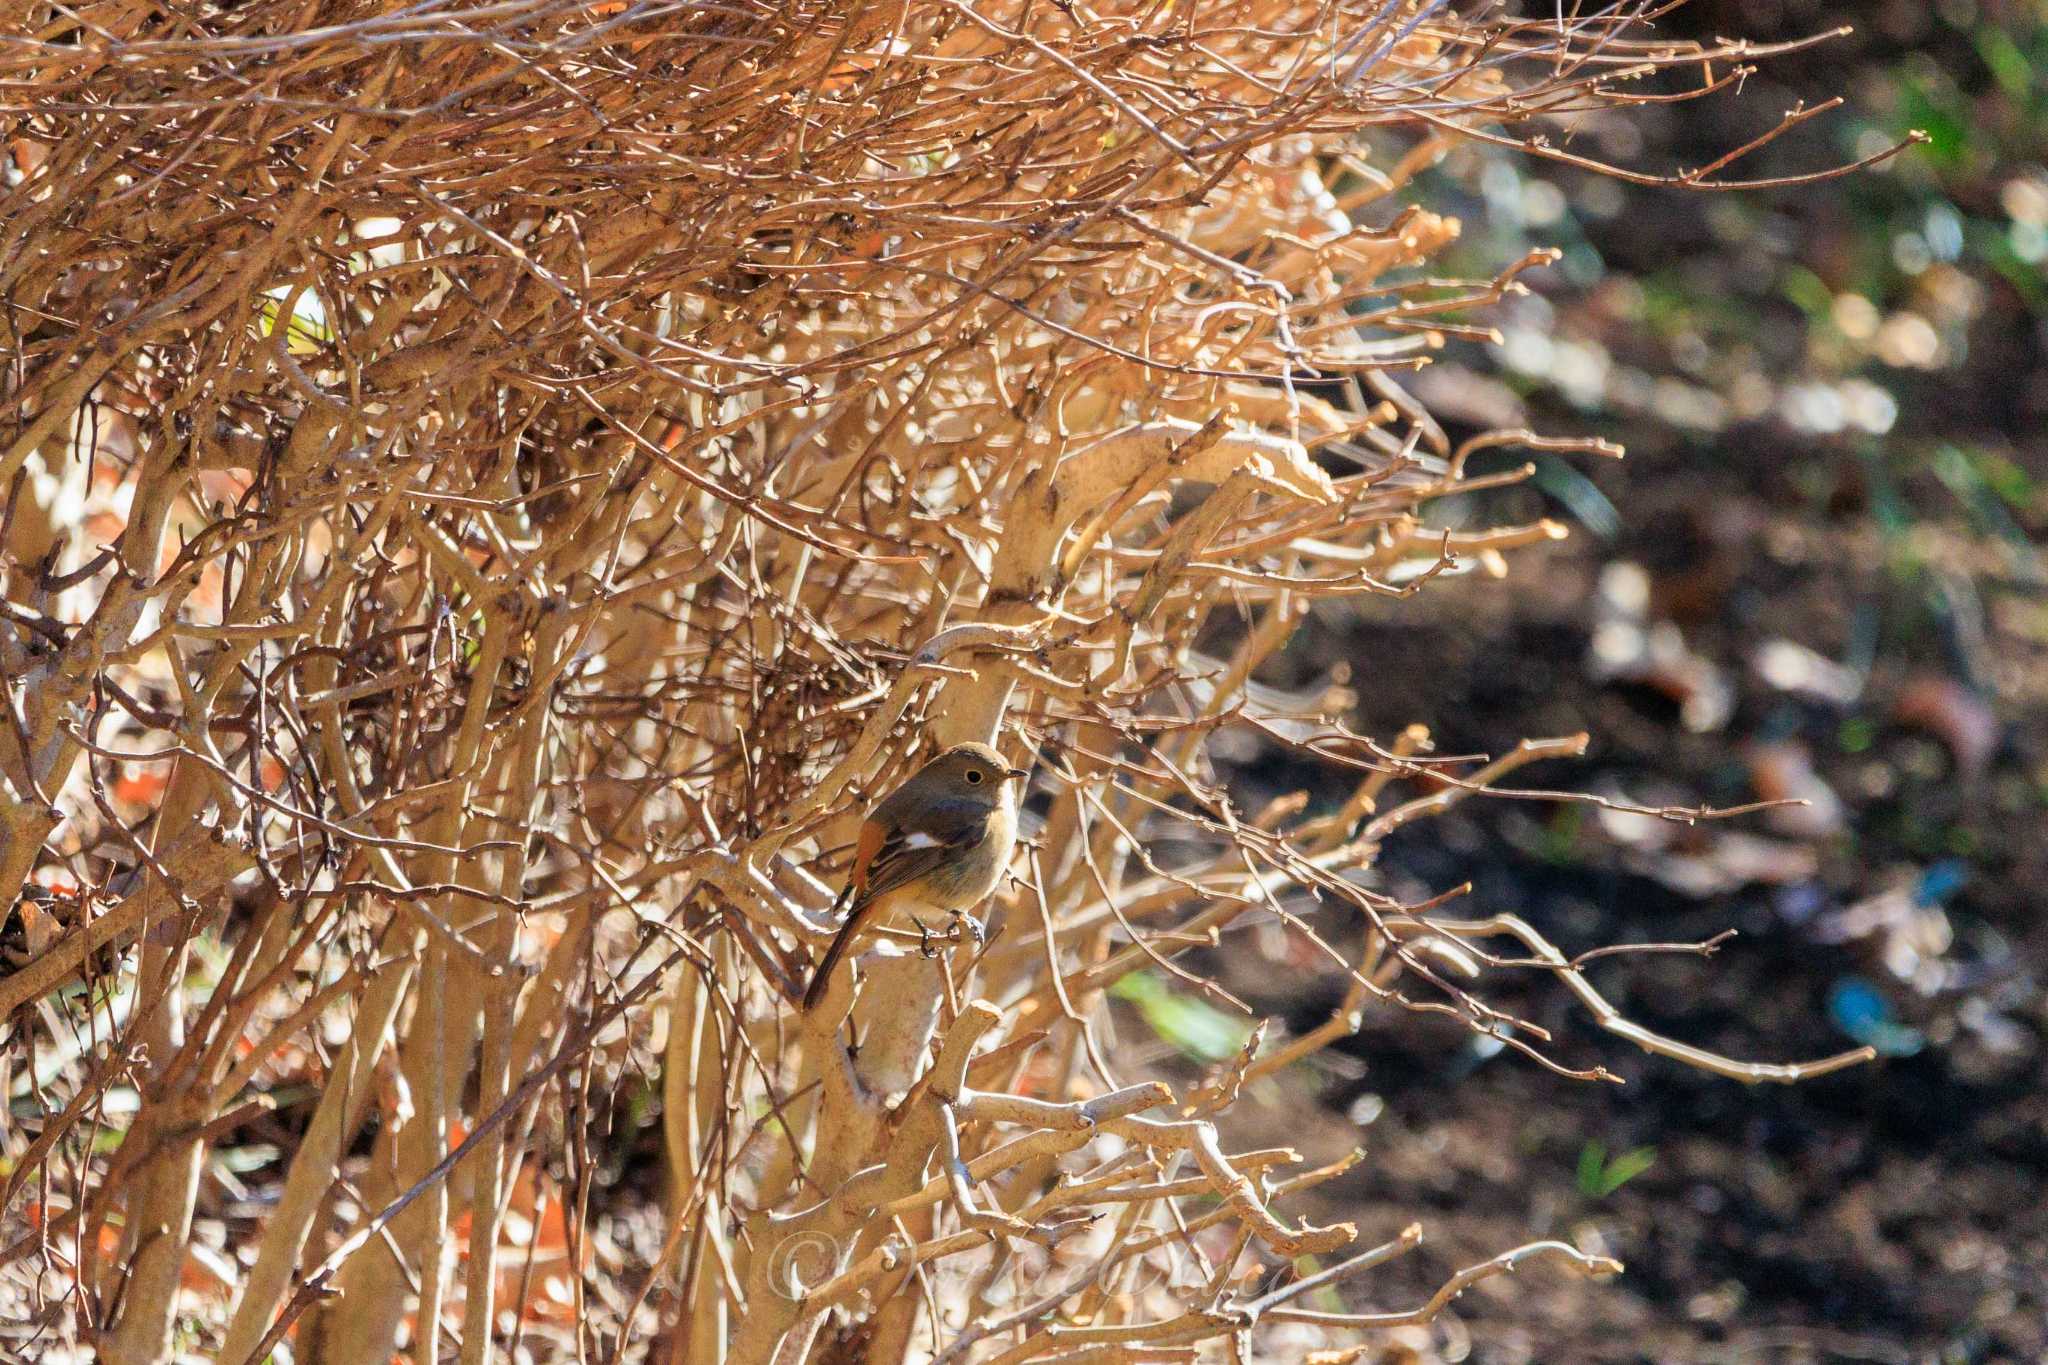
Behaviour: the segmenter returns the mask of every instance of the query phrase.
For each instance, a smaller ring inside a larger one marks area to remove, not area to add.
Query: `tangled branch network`
[[[1460,224],[1416,204],[1415,175],[1471,143],[1584,162],[1559,136],[1578,122],[1729,90],[1766,50],[1663,41],[1644,2],[1468,19],[1439,0],[902,0],[870,4],[524,0],[26,4],[0,40],[2,309],[0,903],[10,905],[0,990],[0,1319],[19,1358],[383,1364],[391,1359],[1126,1361],[1286,1358],[1432,1318],[1466,1285],[1535,1260],[1606,1272],[1606,1259],[1541,1242],[1462,1270],[1413,1310],[1334,1307],[1420,1234],[1366,1250],[1286,1202],[1342,1172],[1225,1137],[1238,1097],[1390,1008],[1442,1012],[1572,1076],[1609,1074],[1487,1000],[1491,982],[1547,977],[1619,1040],[1744,1081],[1796,1080],[1858,1059],[1756,1065],[1705,1053],[1631,1023],[1528,924],[1385,896],[1370,876],[1382,840],[1583,741],[1540,739],[1499,757],[1438,757],[1420,727],[1384,743],[1346,730],[1338,690],[1276,695],[1252,681],[1307,615],[1506,563],[1563,528],[1432,521],[1441,500],[1527,478],[1467,469],[1489,447],[1619,454],[1598,442],[1498,431],[1453,444],[1399,382],[1551,256],[1540,249],[1469,281],[1430,271]],[[795,1009],[864,808],[937,746],[969,738],[1033,767],[1037,824],[993,905],[994,939],[927,955],[884,935],[808,1014]],[[1350,988],[1327,1024],[1285,1040],[1261,1026],[1215,1074],[1177,1091],[1118,1060],[1109,991],[1135,972],[1234,1008],[1199,965],[1257,923],[1298,935]],[[1237,808],[1209,752],[1225,736],[1350,775],[1340,805]],[[669,1173],[663,1207],[612,1182],[621,1136],[658,1109]],[[1748,146],[1671,184],[1733,189]]]

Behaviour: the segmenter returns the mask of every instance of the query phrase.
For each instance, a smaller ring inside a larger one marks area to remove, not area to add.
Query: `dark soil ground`
[[[1525,769],[1522,783],[1666,801],[1732,803],[1758,797],[1757,737],[1804,748],[1844,809],[1833,829],[1775,829],[1769,815],[1698,827],[1662,849],[1639,842],[1644,821],[1607,824],[1576,807],[1480,801],[1396,835],[1381,864],[1390,890],[1412,899],[1472,879],[1468,914],[1519,913],[1571,954],[1614,942],[1689,941],[1740,931],[1716,957],[1622,957],[1591,969],[1594,982],[1637,1023],[1746,1060],[1825,1056],[1873,1036],[1899,1056],[1803,1085],[1748,1087],[1642,1053],[1597,1029],[1561,988],[1539,976],[1509,982],[1490,997],[1554,1032],[1558,1061],[1613,1069],[1626,1085],[1575,1083],[1509,1053],[1487,1056],[1455,1023],[1380,1010],[1346,1049],[1363,1067],[1265,1094],[1246,1135],[1284,1134],[1315,1161],[1363,1144],[1369,1158],[1304,1213],[1356,1219],[1369,1237],[1422,1221],[1426,1248],[1358,1288],[1353,1306],[1381,1311],[1421,1302],[1450,1271],[1527,1240],[1556,1237],[1625,1261],[1622,1280],[1595,1286],[1546,1268],[1472,1292],[1428,1341],[1454,1357],[1466,1335],[1472,1361],[2036,1361],[2048,1359],[2048,1066],[2039,979],[2048,969],[2048,927],[2038,905],[2048,851],[2037,781],[2048,719],[2036,702],[2002,707],[1995,755],[1966,777],[1948,743],[1919,723],[1897,723],[1898,702],[1936,675],[1900,659],[1882,659],[1858,702],[1834,708],[1786,697],[1745,664],[1746,645],[1782,636],[1839,654],[1845,606],[1894,596],[1858,563],[1854,537],[1776,514],[1769,486],[1728,465],[1672,480],[1677,521],[1703,506],[1744,523],[1719,609],[1690,627],[1687,640],[1736,692],[1730,723],[1706,735],[1688,732],[1668,698],[1643,686],[1596,682],[1588,666],[1600,563],[1669,548],[1669,532],[1650,528],[1550,554],[1518,587],[1466,582],[1373,619],[1329,624],[1328,647],[1353,659],[1361,728],[1385,736],[1422,717],[1445,752],[1501,752],[1523,734],[1592,733],[1588,759]],[[1933,870],[1950,944],[1913,958],[1883,930],[1847,941],[1844,909]],[[1230,987],[1304,1028],[1320,1021],[1342,993],[1334,975],[1303,990],[1297,970],[1312,954],[1284,953],[1289,969],[1234,952],[1222,970]],[[1655,1160],[1604,1198],[1580,1169],[1592,1145]],[[1254,807],[1259,789],[1317,775],[1251,766],[1241,775]],[[1656,480],[1618,499],[1657,529]],[[1875,997],[1884,1034],[1854,1004]],[[1691,888],[1703,864],[1724,886]],[[2034,647],[1993,639],[1993,652]]]

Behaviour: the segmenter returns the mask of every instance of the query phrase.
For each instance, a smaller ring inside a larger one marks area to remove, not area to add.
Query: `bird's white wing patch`
[[[902,846],[907,849],[921,849],[934,847],[938,845],[940,841],[929,833],[919,831],[910,833],[904,838]]]

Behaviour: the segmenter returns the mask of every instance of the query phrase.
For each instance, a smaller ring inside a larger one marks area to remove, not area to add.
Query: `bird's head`
[[[976,741],[952,746],[930,761],[925,771],[952,780],[948,784],[973,792],[987,792],[991,800],[998,800],[1007,784],[1022,782],[1029,774],[1029,769],[1013,767],[991,746]]]

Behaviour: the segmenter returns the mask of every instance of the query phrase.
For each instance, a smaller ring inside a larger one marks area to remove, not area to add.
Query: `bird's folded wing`
[[[887,836],[869,864],[861,901],[870,901],[919,880],[986,836],[990,812],[982,808],[971,813],[935,812],[925,822],[927,827],[914,831],[893,831]]]

